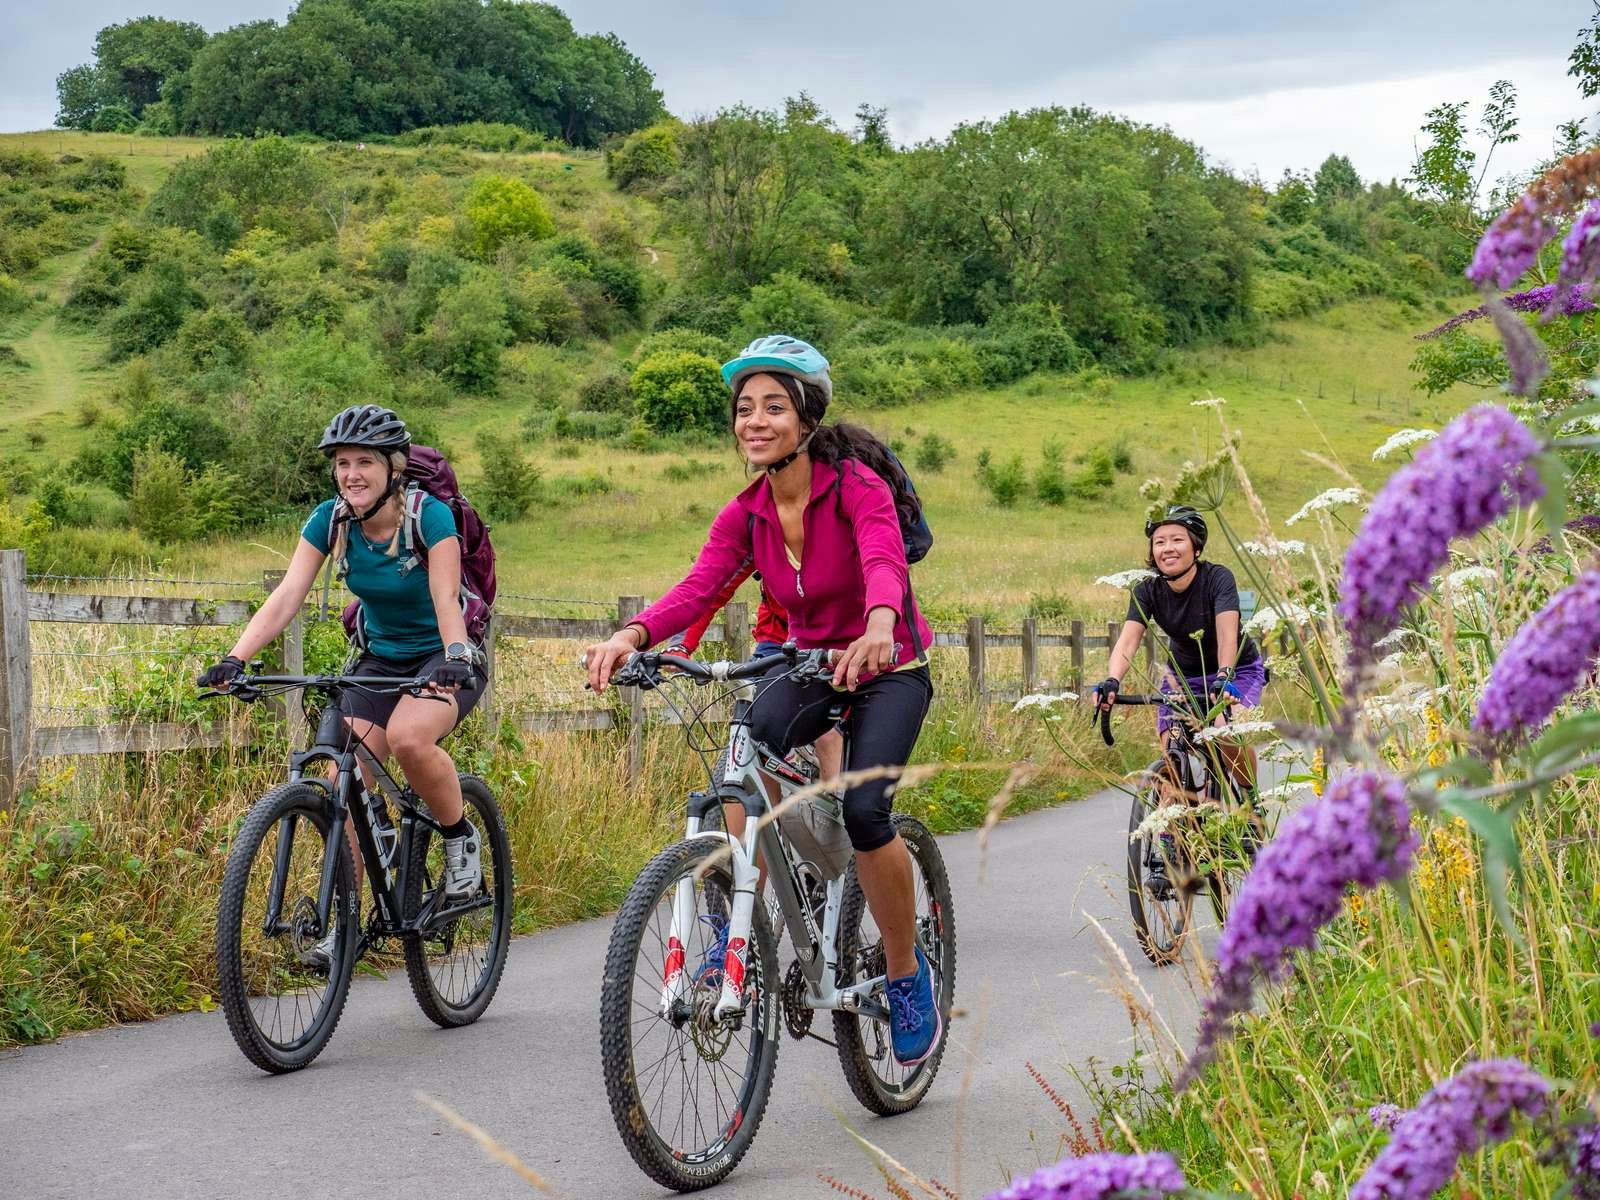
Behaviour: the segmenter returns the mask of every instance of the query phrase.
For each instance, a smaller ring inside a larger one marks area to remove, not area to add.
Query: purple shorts
[[[1250,663],[1237,668],[1233,684],[1243,697],[1240,703],[1250,707],[1258,705],[1267,680],[1265,659],[1259,657]],[[1185,678],[1186,689],[1179,689],[1175,676],[1168,674],[1163,679],[1159,692],[1165,695],[1193,696],[1200,698],[1208,695],[1219,686],[1220,676],[1214,674]],[[1174,722],[1172,710],[1167,705],[1160,705],[1157,711],[1157,733],[1164,734]]]

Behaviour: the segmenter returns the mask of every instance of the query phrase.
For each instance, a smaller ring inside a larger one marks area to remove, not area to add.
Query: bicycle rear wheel
[[[610,939],[600,999],[601,1054],[608,1097],[618,1132],[637,1165],[658,1184],[685,1192],[713,1186],[733,1171],[750,1146],[762,1120],[774,1076],[779,1036],[780,987],[776,945],[762,905],[755,905],[746,957],[745,1014],[737,1024],[716,1021],[713,1012],[722,986],[723,960],[717,949],[732,905],[732,878],[727,862],[707,862],[726,845],[710,838],[692,838],[661,851],[638,875],[616,919]],[[680,947],[668,944],[679,883],[689,884],[692,915]],[[669,968],[687,983],[664,1015],[661,1001]]]
[[[513,870],[508,835],[495,798],[483,780],[463,774],[460,779],[466,816],[480,835],[483,878],[479,893],[473,899],[481,905],[448,922],[404,938],[406,969],[415,998],[425,1015],[442,1027],[459,1027],[476,1021],[491,1003],[504,969],[509,944],[513,894]],[[443,841],[430,826],[418,822],[411,848],[404,905],[408,919],[431,903],[445,867]],[[440,900],[440,908],[453,907]]]
[[[938,1071],[949,1034],[949,1015],[953,1002],[956,955],[955,912],[947,873],[938,845],[928,828],[906,814],[893,814],[893,825],[907,846],[913,865],[917,937],[938,979],[937,1005],[945,1024],[938,1044],[924,1061],[907,1069],[893,1057],[888,1025],[872,1018],[838,1010],[833,1013],[835,1040],[841,1065],[851,1090],[861,1104],[878,1115],[897,1115],[916,1107],[925,1096]],[[843,987],[885,974],[886,962],[881,936],[868,908],[852,861],[847,871],[839,924],[839,987]],[[881,988],[872,994],[879,1003],[885,1003]]]
[[[1167,768],[1159,759],[1148,768],[1149,786],[1134,795],[1130,811],[1127,856],[1127,890],[1137,941],[1148,959],[1160,967],[1178,960],[1191,923],[1193,896],[1187,884],[1191,873],[1183,853],[1181,836],[1168,843],[1145,828],[1145,821],[1163,805],[1157,775]],[[1165,871],[1156,871],[1157,855]]]
[[[359,930],[359,904],[348,841],[341,835],[335,865],[331,941],[316,921],[317,902],[332,807],[322,788],[294,781],[269,790],[250,810],[229,853],[220,896],[215,944],[221,1006],[235,1042],[253,1065],[276,1074],[308,1066],[324,1048],[339,1020],[347,996]]]

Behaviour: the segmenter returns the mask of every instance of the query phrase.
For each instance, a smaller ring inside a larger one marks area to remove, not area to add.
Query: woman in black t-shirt
[[[1134,587],[1124,628],[1110,654],[1109,677],[1094,688],[1099,707],[1108,707],[1120,689],[1121,678],[1131,664],[1149,625],[1153,623],[1167,635],[1169,664],[1160,688],[1164,694],[1188,694],[1198,706],[1210,707],[1221,695],[1251,708],[1259,703],[1266,680],[1265,664],[1257,645],[1242,631],[1239,599],[1233,572],[1220,564],[1199,561],[1209,533],[1202,515],[1189,506],[1175,506],[1145,526],[1150,545],[1148,565],[1157,573]],[[1228,739],[1216,741],[1228,775],[1241,795],[1251,795],[1255,788],[1256,758],[1250,745]],[[1165,755],[1173,714],[1166,705],[1158,707],[1158,730]]]

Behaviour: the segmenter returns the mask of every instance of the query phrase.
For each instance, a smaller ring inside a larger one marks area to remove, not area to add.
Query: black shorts
[[[375,692],[351,688],[343,693],[339,709],[348,717],[368,721],[384,729],[405,692]],[[421,657],[407,660],[393,660],[364,652],[348,674],[392,677],[425,677],[446,658],[444,651],[440,650]],[[474,680],[452,694],[457,706],[457,715],[452,730],[459,726],[480,700],[487,683],[487,677],[483,665],[479,663],[474,666]]]

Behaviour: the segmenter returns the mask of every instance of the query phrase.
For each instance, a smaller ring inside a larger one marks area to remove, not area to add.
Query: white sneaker
[[[445,867],[440,884],[447,900],[463,900],[477,892],[482,883],[481,852],[481,840],[474,826],[468,834],[460,837],[444,839]]]
[[[337,926],[301,955],[301,961],[307,965],[325,972],[331,972],[337,947],[338,931]]]

